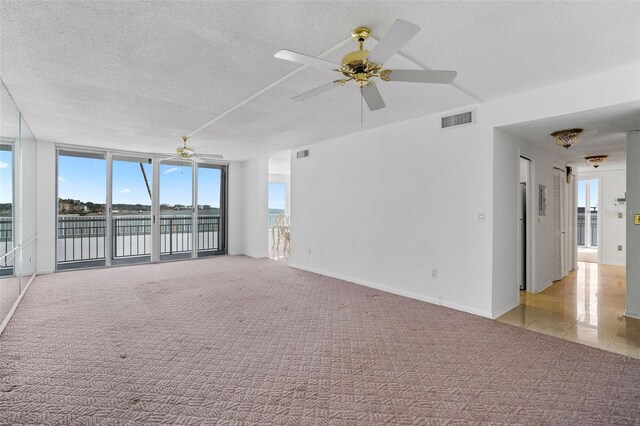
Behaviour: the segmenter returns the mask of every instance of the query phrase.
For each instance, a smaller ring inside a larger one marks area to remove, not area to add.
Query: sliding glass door
[[[160,260],[166,260],[193,257],[193,223],[194,219],[193,196],[193,163],[189,161],[169,161],[161,163],[160,168]]]
[[[111,213],[111,246],[112,264],[150,262],[152,253],[152,219],[151,215],[152,201],[153,175],[152,158],[114,156],[112,160]]]

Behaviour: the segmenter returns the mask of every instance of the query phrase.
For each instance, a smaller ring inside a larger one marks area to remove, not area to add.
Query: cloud
[[[174,167],[169,169],[164,172],[166,174],[175,172],[179,170],[177,167]]]
[[[125,188],[120,190],[119,189],[119,193],[129,193],[133,191],[129,188]]]
[[[4,169],[9,167],[9,163],[1,161],[0,162],[0,169]]]
[[[58,178],[59,183],[60,182],[67,182],[67,181],[64,177],[60,176]]]

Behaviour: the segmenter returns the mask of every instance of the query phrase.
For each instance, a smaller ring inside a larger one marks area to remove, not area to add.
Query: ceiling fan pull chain
[[[363,97],[362,92],[363,90],[361,86],[360,89],[361,94],[360,99],[360,108],[361,112],[360,117],[360,121],[361,129],[363,126]]]

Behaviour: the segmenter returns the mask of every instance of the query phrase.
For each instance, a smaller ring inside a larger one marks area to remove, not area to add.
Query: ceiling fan
[[[177,159],[188,160],[192,161],[196,163],[201,163],[206,162],[206,159],[221,159],[224,157],[221,155],[208,155],[201,157],[198,156],[193,148],[187,146],[187,140],[190,138],[187,136],[182,136],[181,138],[184,145],[179,147],[176,150],[176,154],[174,154],[170,157],[164,159],[166,160],[171,159]]]
[[[298,101],[303,101],[339,86],[344,86],[347,82],[352,81],[360,88],[362,97],[371,111],[377,110],[385,107],[384,101],[372,78],[379,78],[384,81],[448,84],[455,79],[457,72],[445,70],[397,70],[383,69],[383,64],[397,52],[412,38],[420,31],[420,27],[407,21],[397,19],[386,34],[370,52],[364,49],[364,42],[369,36],[371,32],[369,28],[363,27],[356,28],[352,33],[353,38],[359,45],[359,50],[351,52],[344,56],[339,64],[323,59],[299,53],[289,50],[280,50],[274,55],[276,58],[338,72],[346,77],[320,86],[291,99]]]

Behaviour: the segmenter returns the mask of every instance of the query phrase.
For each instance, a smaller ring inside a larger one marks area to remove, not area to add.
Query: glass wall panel
[[[161,260],[192,257],[192,251],[193,193],[193,175],[192,162],[163,162],[160,166],[160,256]]]
[[[106,211],[106,160],[103,154],[92,154],[88,153],[60,151],[58,157],[58,218],[57,241],[57,270],[106,265],[105,253]]]
[[[149,262],[151,258],[152,245],[151,240],[151,213],[153,180],[152,160],[143,158],[136,158],[114,157],[112,163],[112,264]]]
[[[21,266],[21,253],[22,235],[21,231],[23,215],[21,207],[22,179],[20,166],[22,149],[20,134],[21,118],[18,110],[4,84],[0,81],[0,324],[4,323],[11,309],[19,297],[29,279],[23,272]],[[35,192],[35,186],[29,189]]]
[[[3,83],[0,87],[0,141],[3,145],[0,174],[2,190],[2,207],[4,211],[1,224],[3,231],[4,239],[2,243],[3,251],[0,255],[0,261],[3,266],[0,278],[0,323],[4,320],[21,291],[20,274],[16,271],[19,261],[17,254],[20,238],[17,224],[16,199],[16,173],[15,169],[16,161],[15,155],[19,148],[19,138],[20,114]]]

